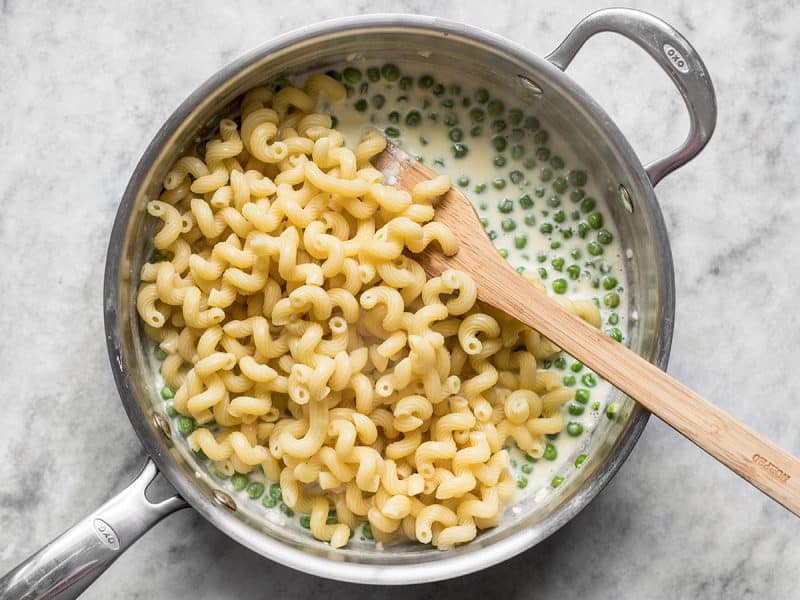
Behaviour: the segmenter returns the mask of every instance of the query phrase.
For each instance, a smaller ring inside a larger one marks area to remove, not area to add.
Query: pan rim
[[[131,377],[121,343],[121,327],[128,327],[119,314],[119,279],[122,255],[121,247],[142,186],[150,170],[157,162],[164,140],[169,139],[192,112],[232,76],[260,62],[271,53],[326,35],[348,33],[358,29],[381,30],[411,30],[422,33],[462,36],[523,63],[533,71],[543,72],[575,100],[589,115],[621,158],[640,204],[653,224],[655,249],[661,261],[657,275],[659,306],[658,325],[650,360],[662,369],[666,368],[672,339],[674,319],[674,275],[670,248],[662,215],[651,184],[629,143],[603,109],[565,73],[524,47],[496,34],[471,26],[435,17],[399,14],[377,14],[328,20],[284,34],[256,48],[219,70],[195,90],[173,113],[159,130],[139,161],[122,196],[109,241],[104,280],[104,317],[107,346],[113,374],[123,406],[142,444],[166,478],[189,504],[226,535],[261,555],[286,566],[319,576],[348,582],[393,585],[421,583],[451,578],[487,568],[524,551],[553,534],[585,507],[608,483],[628,457],[647,423],[650,414],[638,404],[605,461],[579,491],[534,527],[520,529],[507,537],[463,555],[442,554],[442,559],[416,564],[374,564],[338,561],[304,552],[253,528],[212,504],[195,483],[179,467],[141,409],[131,385]]]

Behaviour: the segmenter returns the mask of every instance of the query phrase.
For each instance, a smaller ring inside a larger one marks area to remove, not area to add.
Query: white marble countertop
[[[0,199],[0,279],[5,290],[0,296],[0,393],[5,413],[0,455],[0,574],[132,480],[145,458],[119,402],[106,357],[101,309],[104,254],[116,207],[134,165],[160,124],[199,83],[234,57],[280,33],[326,17],[373,12],[426,12],[486,27],[544,54],[583,16],[603,3],[593,0],[566,3],[492,2],[247,2],[53,3],[1,0],[0,11]],[[744,3],[630,1],[672,23],[696,46],[712,74],[719,100],[719,123],[713,140],[700,157],[657,187],[675,253],[677,320],[669,372],[796,454],[800,453],[798,267],[800,260],[797,166],[800,161],[800,7],[792,0]],[[232,542],[190,510],[171,516],[146,535],[85,594],[86,599],[158,598],[455,597],[718,598],[796,598],[800,556],[800,522],[654,418],[632,455],[608,488],[572,522],[538,547],[487,571],[439,584],[388,589],[343,584],[311,577],[265,560]],[[660,70],[627,41],[607,35],[594,39],[569,70],[607,108],[645,162],[659,156],[683,139],[688,122],[679,97]]]

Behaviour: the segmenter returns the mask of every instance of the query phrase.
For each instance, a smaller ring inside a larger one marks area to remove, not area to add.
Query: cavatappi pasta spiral
[[[450,187],[447,176],[419,185],[410,193],[383,185],[382,176],[368,161],[385,147],[384,137],[368,132],[354,150],[347,147],[328,115],[315,111],[320,93],[335,101],[345,95],[342,84],[324,75],[313,75],[303,88],[254,89],[242,98],[239,120],[222,119],[217,136],[205,145],[204,156],[182,156],[166,176],[161,197],[148,203],[148,213],[161,221],[152,242],[162,259],[143,265],[136,305],[147,333],[166,354],[161,374],[175,392],[174,408],[198,424],[187,440],[193,451],[201,450],[226,474],[262,469],[266,477],[279,483],[287,506],[310,515],[310,533],[337,548],[347,543],[352,528],[366,520],[379,541],[400,535],[444,549],[472,540],[479,530],[496,525],[514,488],[504,445],[513,442],[534,458],[543,455],[546,436],[564,428],[560,406],[572,396],[553,373],[537,370],[537,361],[558,351],[548,340],[504,314],[476,302],[476,286],[468,275],[450,270],[431,280],[405,251],[417,252],[434,242],[450,255],[458,250],[452,232],[433,220],[433,201]],[[571,302],[565,307],[590,322],[599,323],[598,310],[589,302]],[[335,509],[337,522],[330,525],[328,515]]]

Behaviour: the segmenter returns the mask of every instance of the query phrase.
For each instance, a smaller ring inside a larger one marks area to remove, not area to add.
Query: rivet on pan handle
[[[690,118],[690,132],[681,145],[666,156],[644,167],[653,186],[670,173],[685,164],[697,155],[709,141],[716,125],[717,109],[713,85],[703,62],[695,50],[681,34],[665,22],[647,13],[629,9],[613,8],[598,11],[589,15],[574,28],[563,41],[546,59],[560,69],[564,71],[587,40],[594,35],[601,32],[617,33],[633,41],[648,53],[669,76],[682,95]]]
[[[146,489],[158,473],[157,467],[149,458],[142,471],[130,485],[95,511],[37,552],[0,579],[0,598],[20,600],[64,600],[76,598],[142,535],[162,519],[173,512],[188,506],[182,498],[174,496],[157,503],[150,503],[145,494]]]

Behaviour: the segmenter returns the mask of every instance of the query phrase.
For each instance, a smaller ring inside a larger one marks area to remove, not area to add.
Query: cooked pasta
[[[336,101],[346,95],[341,83],[321,73],[309,78],[304,88],[254,89],[244,96],[237,119],[222,119],[216,137],[205,144],[204,154],[182,156],[165,176],[161,198],[148,202],[147,211],[159,222],[153,241],[161,260],[143,266],[136,306],[147,331],[167,356],[161,369],[165,381],[176,388],[173,407],[193,424],[188,446],[212,460],[217,471],[228,475],[261,469],[266,477],[280,483],[284,504],[308,515],[311,535],[337,548],[347,544],[352,529],[365,520],[378,540],[403,536],[444,549],[466,542],[499,521],[510,490],[506,444],[513,442],[534,457],[542,456],[546,435],[564,427],[559,408],[572,394],[545,373],[537,373],[537,361],[559,350],[535,332],[477,301],[476,284],[464,273],[452,270],[428,281],[420,265],[406,254],[437,243],[447,255],[457,252],[457,240],[447,228],[434,221],[432,202],[451,187],[446,175],[418,185],[411,193],[388,186],[368,161],[386,147],[384,137],[369,131],[355,149],[348,149],[328,114],[318,111],[320,95]],[[597,325],[597,312],[591,304],[566,302],[566,308]]]

